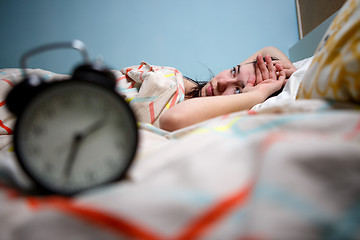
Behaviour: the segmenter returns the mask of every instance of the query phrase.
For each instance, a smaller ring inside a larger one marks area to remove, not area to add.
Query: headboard
[[[336,12],[317,27],[300,40],[294,45],[289,49],[289,57],[292,62],[295,62],[312,56],[317,48],[320,41],[327,30],[329,26],[335,17],[337,13],[338,12]]]
[[[318,45],[326,31],[336,15],[338,11],[344,4],[347,0],[319,0],[315,1],[309,0],[295,0],[297,11],[298,24],[299,34],[299,41],[293,46],[289,50],[289,57],[292,62],[295,62],[309,57],[313,55]]]
[[[315,0],[317,1],[309,0],[295,0],[296,4],[297,16],[298,23],[299,39],[301,39],[317,27],[323,22],[335,13],[345,4],[346,0]]]

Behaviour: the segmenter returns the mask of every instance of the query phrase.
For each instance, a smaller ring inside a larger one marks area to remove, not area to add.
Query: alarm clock
[[[84,46],[77,41],[72,43],[47,45],[36,49],[24,55],[22,61],[25,77],[8,95],[6,101],[8,107],[17,117],[14,129],[13,143],[18,162],[24,171],[35,184],[37,189],[44,193],[64,195],[72,195],[116,181],[123,180],[135,156],[138,142],[138,131],[135,117],[127,102],[115,91],[115,77],[109,70],[98,63],[94,64],[89,63],[85,53]],[[27,75],[25,68],[26,58],[35,53],[49,49],[69,46],[79,50],[83,53],[86,63],[77,67],[69,79],[56,81],[46,82],[37,75]]]

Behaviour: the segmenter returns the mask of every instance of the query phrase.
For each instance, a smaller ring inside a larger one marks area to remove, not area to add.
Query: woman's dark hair
[[[215,77],[215,75],[209,67],[204,64],[200,62],[199,62],[203,67],[207,68],[207,69],[209,73],[209,78],[206,82],[206,80],[200,80],[202,81],[192,79],[192,78],[185,76],[182,77],[197,85],[189,92],[185,94],[187,95],[185,97],[189,99],[189,98],[200,97],[200,94],[202,89],[211,79]]]
[[[276,57],[271,57],[272,62],[273,61],[278,60],[280,59]],[[255,60],[251,62],[248,62],[254,64],[254,67],[256,65],[258,61],[256,60]],[[266,61],[264,56],[263,61],[265,62]]]
[[[202,89],[208,82],[209,81],[198,81],[186,76],[184,76],[184,78],[197,85],[189,92],[185,94],[187,95],[184,97],[189,98],[200,97],[200,93]]]

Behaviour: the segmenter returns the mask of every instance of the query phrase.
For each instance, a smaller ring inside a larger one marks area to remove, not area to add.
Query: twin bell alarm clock
[[[59,43],[42,46],[26,53],[22,58],[21,62],[24,73],[24,79],[9,92],[6,101],[8,109],[17,116],[13,137],[14,148],[18,162],[24,171],[35,184],[37,189],[50,194],[71,195],[125,178],[136,152],[138,140],[138,131],[135,117],[128,104],[115,90],[116,79],[110,70],[98,63],[90,63],[84,45],[81,41],[76,40],[69,43]],[[43,51],[65,47],[77,49],[82,53],[85,63],[77,67],[69,79],[47,82],[39,76],[27,73],[25,63],[30,56]]]

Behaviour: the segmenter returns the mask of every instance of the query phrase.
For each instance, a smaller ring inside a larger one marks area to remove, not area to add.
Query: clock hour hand
[[[71,170],[74,163],[74,161],[78,152],[78,150],[83,138],[81,134],[76,134],[72,140],[72,142],[69,155],[66,162],[64,170],[64,175],[67,179],[70,176]]]

